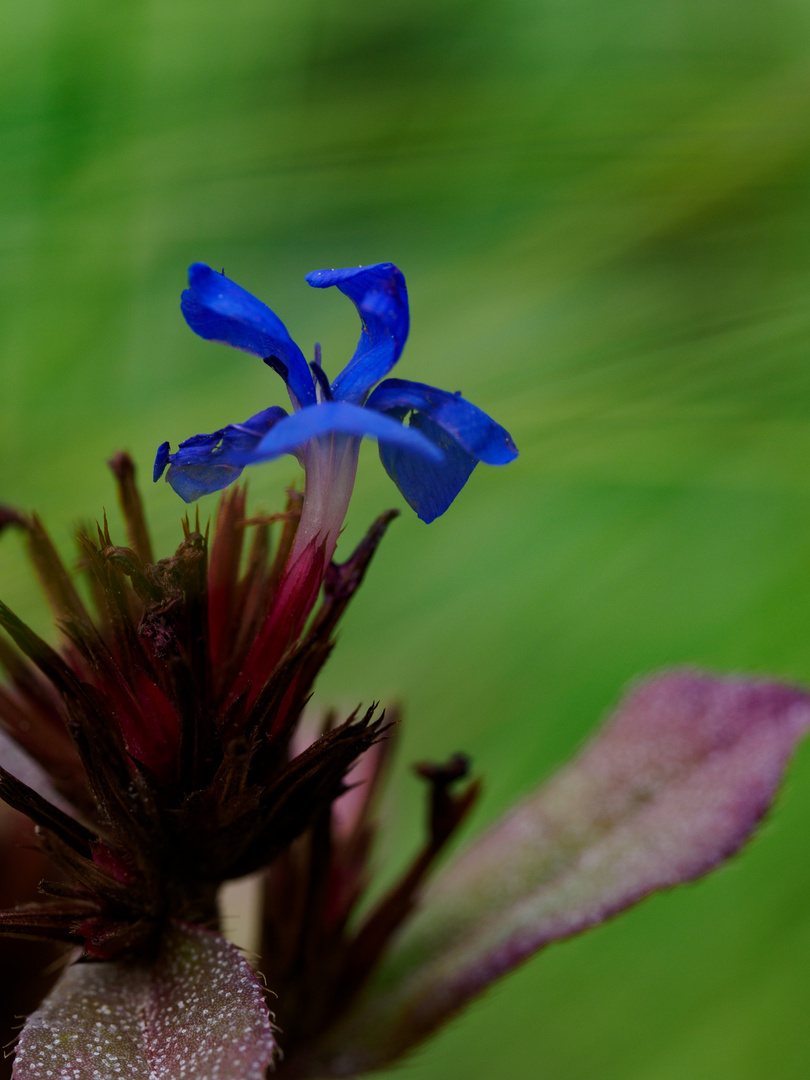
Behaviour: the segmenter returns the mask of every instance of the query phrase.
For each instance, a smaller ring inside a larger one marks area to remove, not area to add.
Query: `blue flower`
[[[518,455],[509,433],[465,398],[421,383],[385,377],[399,359],[410,329],[407,291],[403,274],[391,263],[348,269],[314,271],[305,280],[316,289],[335,286],[354,302],[362,322],[362,334],[352,359],[330,384],[320,364],[320,350],[310,365],[275,313],[233,281],[198,262],[189,269],[189,289],[183,292],[181,308],[188,324],[199,336],[258,355],[284,379],[293,408],[292,415],[275,405],[243,422],[183,441],[174,455],[165,442],[158,451],[153,475],[156,481],[168,466],[167,481],[187,503],[227,486],[249,465],[289,453],[298,457],[306,471],[305,503],[318,502],[318,529],[339,532],[354,479],[359,441],[364,435],[377,439],[383,465],[407,501],[423,521],[431,522],[448,508],[479,461],[501,466]],[[319,530],[304,529],[309,537]]]

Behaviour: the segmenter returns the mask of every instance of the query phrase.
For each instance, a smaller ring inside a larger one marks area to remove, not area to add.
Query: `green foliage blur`
[[[253,358],[194,338],[177,311],[187,263],[206,260],[258,294],[279,313],[306,352],[320,339],[330,377],[345,364],[357,339],[356,313],[343,297],[307,289],[306,270],[392,259],[405,270],[412,299],[412,335],[397,374],[462,392],[512,430],[522,457],[506,470],[480,466],[448,515],[426,528],[406,509],[387,539],[350,616],[321,693],[323,703],[399,699],[407,706],[385,860],[401,866],[421,830],[420,792],[406,762],[468,749],[487,783],[475,830],[571,754],[631,679],[650,669],[682,663],[810,680],[810,8],[801,0],[392,0],[70,0],[29,0],[5,7],[0,45],[0,501],[38,509],[68,552],[72,525],[107,510],[119,523],[105,461],[117,447],[136,454],[162,554],[177,542],[182,506],[167,486],[148,479],[156,446],[242,419],[284,397],[277,377]],[[495,990],[404,1067],[409,1079],[800,1080],[810,1062],[810,753],[799,754],[779,807],[749,850],[709,881],[649,901],[624,918],[543,955]],[[366,446],[343,552],[381,509],[403,502]],[[0,594],[40,628],[47,618],[14,536],[0,543]],[[288,458],[250,475],[254,506],[275,510],[298,467]]]

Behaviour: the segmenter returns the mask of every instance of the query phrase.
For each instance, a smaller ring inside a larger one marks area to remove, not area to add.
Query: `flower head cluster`
[[[390,263],[309,275],[314,286],[336,285],[358,305],[364,328],[355,357],[330,385],[318,362],[309,366],[274,314],[224,276],[194,265],[182,310],[197,333],[262,356],[287,382],[294,413],[273,406],[249,420],[159,451],[157,468],[186,500],[228,486],[246,465],[290,451],[304,463],[307,487],[275,514],[249,516],[243,488],[222,495],[212,532],[187,519],[175,554],[156,560],[129,456],[112,459],[129,543],[115,544],[107,524],[78,536],[86,603],[37,517],[0,506],[0,529],[20,529],[56,619],[60,641],[52,646],[1,603],[0,798],[36,825],[39,853],[16,874],[0,918],[0,934],[73,946],[73,960],[21,1031],[14,1066],[14,1080],[146,1076],[167,1080],[263,1080],[272,1065],[290,1080],[360,1075],[402,1056],[498,977],[544,946],[592,926],[656,890],[701,876],[741,847],[768,808],[796,742],[810,725],[810,695],[782,684],[675,671],[641,683],[576,759],[436,874],[434,861],[472,808],[479,789],[464,754],[416,767],[428,790],[427,837],[405,872],[377,899],[367,899],[379,793],[396,725],[373,706],[344,718],[328,712],[317,732],[301,722],[317,675],[333,650],[335,629],[394,514],[381,515],[352,556],[339,564],[332,557],[352,487],[360,437],[377,437],[384,465],[407,499],[427,521],[447,508],[479,460],[501,465],[516,455],[509,434],[459,395],[384,377],[399,357],[409,327],[404,280]],[[262,892],[260,971],[275,996],[276,1032],[252,966],[219,933],[218,896],[224,881],[257,873]],[[14,855],[0,830],[0,865],[7,871]]]
[[[130,458],[120,453],[112,462],[130,543],[115,545],[105,522],[94,538],[80,531],[81,569],[96,610],[86,606],[38,518],[6,508],[1,525],[20,529],[63,636],[60,648],[50,646],[0,603],[0,624],[8,636],[0,651],[10,682],[0,690],[0,717],[11,740],[1,743],[0,797],[33,820],[50,869],[40,887],[41,897],[0,914],[0,932],[81,946],[84,958],[133,968],[155,954],[158,974],[187,948],[195,949],[202,977],[223,951],[236,972],[246,965],[224,941],[189,932],[217,929],[217,894],[224,881],[265,870],[265,975],[284,999],[278,1010],[288,1055],[323,1029],[366,980],[396,928],[410,911],[415,893],[436,855],[472,805],[478,785],[453,790],[467,773],[466,759],[420,769],[431,791],[431,823],[426,844],[400,888],[358,929],[348,925],[368,883],[367,859],[374,832],[374,798],[394,730],[374,706],[343,719],[329,713],[319,733],[305,734],[300,723],[316,677],[332,650],[334,632],[395,512],[382,515],[349,560],[341,564],[306,563],[324,592],[307,626],[295,604],[309,608],[313,582],[287,570],[299,525],[302,500],[292,492],[278,515],[247,517],[245,491],[236,487],[220,504],[211,538],[185,520],[183,541],[173,556],[155,561]],[[272,1043],[260,994],[246,1010],[266,1019],[260,1043],[268,1061]],[[86,967],[91,986],[103,968]],[[28,1030],[19,1059],[27,1062]]]

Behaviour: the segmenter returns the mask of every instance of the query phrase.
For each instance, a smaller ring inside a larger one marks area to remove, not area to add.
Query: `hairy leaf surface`
[[[13,1073],[14,1080],[44,1080],[55,1077],[77,1080],[109,1080],[120,1077],[130,1080],[262,1080],[275,1047],[264,995],[251,968],[234,947],[217,935],[198,928],[178,925],[168,932],[153,965],[119,962],[77,964],[68,968],[44,1003],[29,1019],[19,1039]]]

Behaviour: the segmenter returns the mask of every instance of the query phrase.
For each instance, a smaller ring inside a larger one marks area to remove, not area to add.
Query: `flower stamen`
[[[318,347],[318,359],[310,363],[310,367],[314,376],[319,389],[321,393],[321,401],[329,401],[333,400],[333,396],[328,378],[320,365],[320,351]]]

